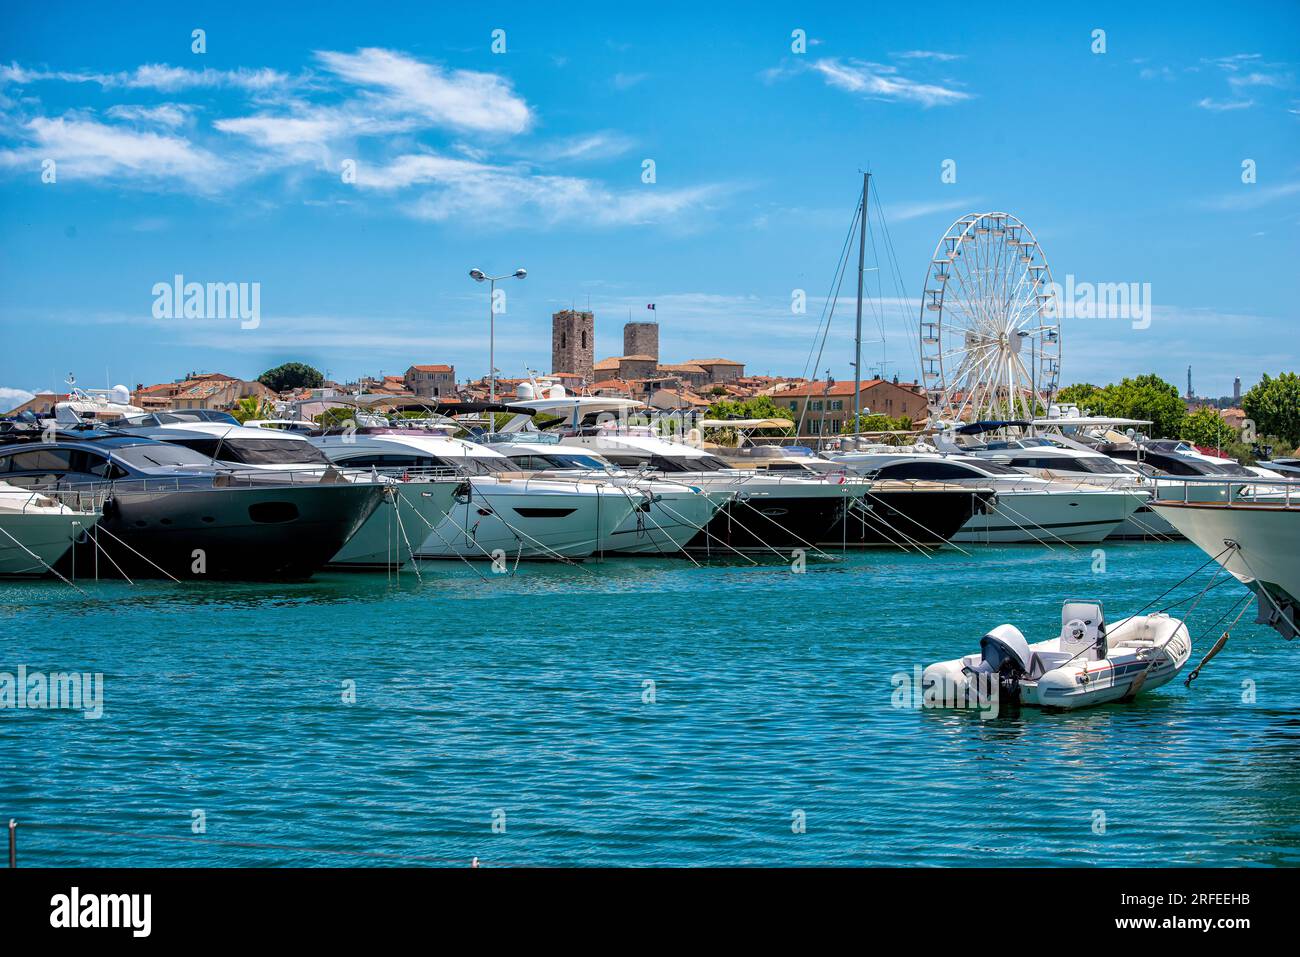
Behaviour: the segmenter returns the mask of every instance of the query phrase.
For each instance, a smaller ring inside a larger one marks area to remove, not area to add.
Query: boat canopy
[[[1032,420],[1031,424],[1036,427],[1086,427],[1090,426],[1105,427],[1143,426],[1152,424],[1152,420],[1145,420],[1097,416],[1073,416]]]
[[[762,419],[704,419],[699,423],[702,428],[727,428],[760,429],[776,428],[785,429],[793,427],[792,420],[781,418],[766,418]]]
[[[996,420],[994,421],[981,421],[965,425],[957,428],[956,433],[964,435],[975,435],[1010,427],[1028,428],[1032,423],[1024,420]]]

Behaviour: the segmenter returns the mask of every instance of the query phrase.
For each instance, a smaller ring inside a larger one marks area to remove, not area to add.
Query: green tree
[[[1180,430],[1180,437],[1196,445],[1209,448],[1225,448],[1234,443],[1237,437],[1236,432],[1225,422],[1216,409],[1206,407],[1197,410],[1185,417]]]
[[[262,396],[249,396],[239,400],[235,407],[231,411],[231,413],[241,424],[250,420],[271,418],[274,412],[273,408]]]
[[[324,380],[322,373],[313,367],[300,362],[288,362],[265,372],[256,380],[271,390],[278,393],[288,389],[319,388]]]
[[[1300,444],[1300,375],[1292,372],[1285,372],[1274,378],[1265,373],[1259,382],[1242,397],[1242,408],[1255,424],[1256,434],[1276,436],[1293,446]]]
[[[1158,437],[1180,437],[1182,423],[1186,415],[1185,407],[1176,387],[1153,373],[1132,378],[1125,378],[1119,383],[1099,387],[1086,383],[1069,386],[1058,393],[1058,401],[1076,403],[1084,411],[1103,416],[1152,420],[1152,434]]]
[[[859,418],[859,427],[855,430],[853,419],[847,420],[842,427],[841,434],[892,432],[900,432],[911,431],[913,426],[912,420],[907,416],[902,416],[895,418],[880,414],[862,414]]]
[[[739,401],[731,400],[717,400],[707,410],[707,417],[713,419],[790,419],[791,413],[778,407],[770,396],[757,396]],[[710,429],[705,437],[709,441],[723,445],[733,445],[736,440],[735,429]],[[789,436],[793,434],[793,428],[756,429],[754,434],[771,437],[776,436]]]

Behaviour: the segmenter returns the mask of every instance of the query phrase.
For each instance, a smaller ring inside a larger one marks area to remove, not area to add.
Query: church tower
[[[593,380],[594,352],[594,314],[590,311],[562,310],[552,315],[552,373],[568,373],[581,375],[589,385]]]

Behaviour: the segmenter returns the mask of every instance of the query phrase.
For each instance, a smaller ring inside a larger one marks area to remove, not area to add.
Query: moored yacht
[[[559,436],[541,432],[509,432],[483,436],[479,440],[509,458],[522,470],[542,475],[576,479],[592,479],[624,487],[638,504],[621,524],[610,531],[604,540],[606,550],[623,554],[666,555],[680,552],[734,496],[730,490],[709,490],[686,483],[662,480],[643,474],[629,472],[604,459],[597,453],[561,445]]]
[[[1257,622],[1270,625],[1288,640],[1300,634],[1300,483],[1286,483],[1283,497],[1237,496],[1228,488],[1221,500],[1201,501],[1175,494],[1153,501],[1153,508],[1195,544],[1255,593],[1257,602]]]
[[[727,504],[687,544],[687,550],[706,553],[786,551],[809,547],[828,539],[854,499],[864,496],[868,483],[842,477],[837,480],[816,476],[794,477],[732,468],[716,455],[693,445],[662,439],[650,425],[632,425],[627,415],[645,407],[642,403],[625,399],[567,395],[561,387],[555,387],[513,405],[519,414],[502,428],[504,433],[533,431],[532,416],[540,412],[560,417],[547,431],[558,433],[561,445],[594,453],[623,469],[697,487],[707,491],[733,493]]]
[[[177,412],[146,415],[129,420],[131,432],[192,450],[216,463],[235,468],[331,481],[383,485],[385,494],[380,506],[329,561],[328,568],[344,570],[399,568],[409,561],[414,549],[451,508],[458,481],[452,477],[408,476],[401,478],[378,474],[374,469],[340,469],[300,432],[242,426],[226,414]]]
[[[1130,492],[1034,478],[1011,466],[969,455],[948,454],[911,447],[877,447],[828,455],[831,460],[882,480],[916,480],[991,489],[998,495],[987,511],[973,515],[952,540],[959,543],[1098,543],[1107,537],[1142,504]]]
[[[461,477],[452,507],[441,522],[426,530],[423,542],[416,550],[416,558],[582,559],[597,553],[606,534],[626,520],[639,502],[613,483],[539,477],[525,472],[504,456],[488,447],[448,436],[446,428],[431,424],[413,425],[395,419],[392,425],[328,430],[309,438],[333,463],[349,468],[372,468],[409,476],[424,474],[457,475]]]
[[[941,544],[950,540],[977,514],[987,512],[995,506],[996,494],[991,488],[965,487],[921,480],[884,480],[871,482],[866,494],[852,504],[839,525],[830,532],[824,544],[913,546]],[[719,451],[731,464],[764,472],[791,475],[806,474],[838,479],[852,472],[847,466],[816,455],[807,448],[767,445],[750,445],[740,449]]]
[[[75,540],[86,533],[99,521],[100,515],[89,503],[82,503],[80,507],[71,507],[55,499],[36,492],[0,482],[0,578],[38,576],[45,574],[71,549]]]
[[[384,490],[379,485],[329,481],[321,476],[285,476],[214,465],[211,459],[193,450],[156,441],[126,430],[98,430],[81,428],[48,436],[44,433],[0,446],[0,471],[9,483],[70,503],[87,501],[102,505],[102,519],[61,560],[57,570],[67,571],[75,561],[79,574],[136,577],[166,576],[201,579],[300,579],[309,577],[338,552],[378,506]]]

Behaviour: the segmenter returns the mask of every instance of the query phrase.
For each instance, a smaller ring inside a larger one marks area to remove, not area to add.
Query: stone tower
[[[591,311],[562,310],[553,314],[552,327],[552,373],[569,373],[581,375],[589,384],[593,381],[594,351],[594,315]]]
[[[623,352],[624,356],[645,355],[654,358],[657,362],[659,358],[659,327],[657,323],[651,322],[627,322],[624,327],[624,345]]]

